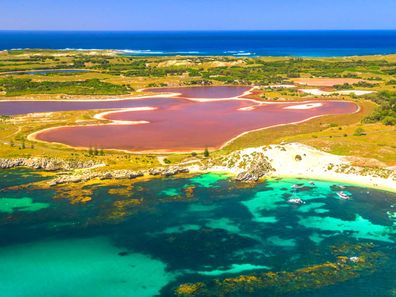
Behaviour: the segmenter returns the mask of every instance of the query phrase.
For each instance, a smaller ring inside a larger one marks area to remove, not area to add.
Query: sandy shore
[[[246,163],[250,156],[254,159],[254,155],[258,153],[263,153],[267,158],[271,165],[275,171],[267,178],[300,178],[316,180],[323,180],[332,181],[364,187],[396,192],[396,170],[381,168],[363,168],[351,165],[347,157],[333,155],[299,143],[292,143],[281,145],[273,145],[255,148],[250,148],[239,151],[240,160],[233,160],[234,166],[230,167],[218,165],[206,169],[210,172],[221,172],[228,173],[235,176],[244,171],[241,164]],[[200,172],[199,166],[191,166],[191,172]],[[295,156],[300,156],[301,158]]]

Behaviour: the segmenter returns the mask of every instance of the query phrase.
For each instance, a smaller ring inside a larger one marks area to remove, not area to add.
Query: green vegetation
[[[204,156],[205,158],[209,157],[209,153],[208,148],[205,148],[204,152]]]
[[[49,94],[92,95],[115,95],[128,94],[129,88],[125,86],[116,85],[95,79],[80,81],[54,82],[49,81],[37,82],[33,81],[30,79],[22,79],[10,77],[0,80],[0,90],[5,91],[7,96],[13,96],[33,94]]]
[[[369,97],[372,101],[376,102],[379,106],[377,110],[373,114],[366,118],[366,122],[377,122],[381,121],[384,125],[396,125],[396,92],[380,92]]]
[[[355,131],[353,135],[356,136],[361,136],[366,135],[365,131],[362,127],[358,127]]]

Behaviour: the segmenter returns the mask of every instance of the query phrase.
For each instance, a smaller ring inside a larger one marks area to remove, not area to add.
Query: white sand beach
[[[327,153],[306,145],[298,143],[289,143],[280,145],[272,145],[254,148],[250,148],[235,152],[229,155],[228,160],[222,165],[216,165],[206,169],[206,171],[215,172],[225,172],[233,175],[237,175],[245,170],[244,165],[256,159],[258,154],[262,154],[266,158],[275,171],[268,177],[273,178],[291,177],[318,180],[326,180],[358,185],[364,187],[380,189],[396,192],[396,170],[389,168],[366,168],[353,166],[349,157],[339,156]],[[202,171],[199,166],[195,165],[191,167],[191,171]],[[226,163],[234,165],[227,167]],[[232,162],[228,161],[232,158]]]

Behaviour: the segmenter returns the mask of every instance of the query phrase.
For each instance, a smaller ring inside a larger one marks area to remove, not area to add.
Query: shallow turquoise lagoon
[[[152,180],[135,184],[127,197],[109,187],[91,187],[93,200],[85,204],[71,204],[56,193],[56,189],[45,190],[23,184],[45,179],[29,170],[2,170],[0,177],[0,297],[26,297],[30,296],[67,297],[94,296],[102,297],[195,296],[219,296],[216,286],[227,278],[248,277],[264,275],[291,275],[287,286],[281,284],[263,288],[257,285],[251,291],[242,286],[236,290],[223,290],[223,296],[388,296],[396,296],[396,194],[351,186],[346,188],[353,198],[347,202],[336,196],[342,185],[331,182],[285,179],[268,181],[255,185],[243,186],[224,175],[214,174]],[[295,271],[319,266],[325,263],[338,263],[345,261],[329,280],[314,273],[304,274],[305,286],[300,286],[294,275]],[[213,289],[211,294],[206,291],[177,291],[181,284],[191,284],[190,289],[197,283]],[[299,198],[305,201],[304,205],[288,204],[289,198]],[[296,184],[302,185],[298,190],[291,187]],[[140,204],[130,203],[134,199],[139,199]]]

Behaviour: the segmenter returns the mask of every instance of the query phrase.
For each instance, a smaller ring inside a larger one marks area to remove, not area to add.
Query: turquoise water
[[[100,187],[87,186],[83,189],[92,192],[92,201],[85,204],[72,204],[55,189],[40,189],[32,185],[25,187],[23,183],[37,182],[46,178],[27,170],[2,170],[0,174],[0,290],[2,297],[52,296],[67,297],[94,296],[102,297],[125,296],[253,296],[396,296],[396,255],[395,251],[396,231],[396,194],[351,186],[346,189],[353,198],[348,201],[340,200],[336,194],[341,185],[317,180],[313,186],[308,180],[272,180],[255,185],[243,186],[224,175],[210,174],[188,177],[160,179],[134,184],[125,197],[124,191],[117,191],[125,185]],[[277,281],[269,287],[270,280],[244,283],[241,279],[270,276]],[[305,205],[294,205],[287,202],[291,197],[305,200]],[[320,267],[325,263],[331,263],[320,273],[305,272]],[[290,187],[297,183],[305,186],[295,191]]]

